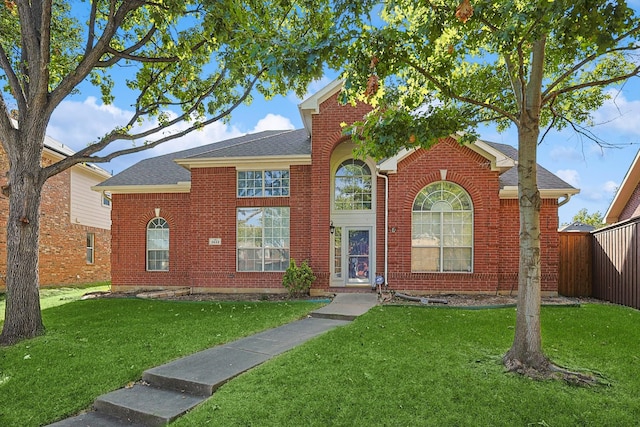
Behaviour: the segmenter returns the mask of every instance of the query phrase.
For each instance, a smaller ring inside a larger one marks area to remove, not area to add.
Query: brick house
[[[640,217],[640,150],[639,150],[615,195],[613,200],[608,209],[605,215],[605,223],[610,224],[621,222]]]
[[[299,263],[307,259],[317,278],[312,287],[312,295],[372,289],[376,276],[383,276],[391,289],[415,293],[507,293],[517,289],[519,215],[517,197],[516,149],[511,146],[480,141],[464,147],[452,137],[444,139],[430,149],[407,149],[381,162],[353,158],[353,142],[342,133],[341,123],[359,120],[369,109],[368,105],[346,106],[336,102],[341,83],[337,80],[299,105],[305,129],[261,132],[142,161],[95,187],[113,193],[112,228],[112,289],[127,290],[190,287],[195,292],[282,292],[281,279],[291,257]],[[537,169],[542,202],[542,293],[556,295],[558,272],[558,204],[579,191],[541,167]]]
[[[40,286],[63,285],[106,281],[110,279],[110,200],[99,193],[92,191],[91,187],[111,176],[105,170],[89,164],[78,164],[67,170],[50,178],[45,184],[42,191],[39,267]],[[42,164],[50,164],[72,154],[72,150],[52,138],[46,136]],[[5,288],[6,260],[6,231],[0,234],[0,290]],[[0,227],[5,231],[9,205],[8,197],[0,195]],[[0,147],[0,169],[8,171],[8,160],[5,152]]]

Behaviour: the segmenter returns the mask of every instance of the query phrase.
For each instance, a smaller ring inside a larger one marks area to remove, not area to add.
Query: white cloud
[[[615,194],[619,188],[619,184],[618,184],[613,181],[606,181],[603,186],[603,190],[611,195]]]
[[[259,120],[254,128],[250,133],[255,133],[267,130],[281,130],[296,129],[289,118],[280,115],[269,113],[263,118]]]
[[[557,176],[574,187],[579,188],[580,183],[580,179],[579,172],[575,170],[571,169],[566,169],[564,170],[558,170],[556,173]]]
[[[569,161],[580,161],[584,160],[584,154],[578,150],[576,148],[564,145],[555,145],[549,152],[549,157],[554,161],[564,162]]]
[[[589,200],[597,202],[610,202],[613,198],[618,187],[618,184],[613,181],[606,181],[606,182],[592,186],[588,186],[580,192],[583,196],[583,197]]]
[[[605,102],[602,106],[593,113],[594,122],[596,125],[595,130],[611,130],[628,134],[640,134],[640,121],[636,118],[640,116],[640,100],[628,100],[624,93],[613,89],[607,91],[611,98]]]
[[[96,97],[88,97],[83,101],[63,101],[53,114],[47,130],[48,135],[77,151],[96,141],[116,127],[127,123],[133,112],[111,105],[98,104]],[[104,165],[105,169],[117,172],[142,159],[182,150],[242,135],[243,133],[233,126],[220,122],[216,122],[200,130],[194,131],[182,137],[137,154],[128,155],[114,160],[109,164]],[[107,154],[115,150],[129,147],[135,143],[126,141],[115,142],[101,154]],[[184,122],[163,131],[163,135],[169,132],[177,132],[186,128],[188,124]],[[155,121],[143,122],[139,130],[148,129],[156,125]],[[152,135],[148,140],[156,140],[160,135]],[[136,144],[144,143],[137,140]]]

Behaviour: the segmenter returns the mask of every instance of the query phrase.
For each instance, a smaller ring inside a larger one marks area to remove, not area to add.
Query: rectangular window
[[[102,195],[102,205],[106,207],[110,207],[111,205],[111,193],[109,192],[103,192]]]
[[[255,170],[253,171],[238,171],[237,178],[237,193],[238,197],[276,197],[289,196],[290,180],[288,170]]]
[[[94,260],[95,250],[95,235],[92,233],[87,233],[86,238],[86,262],[89,264],[94,264],[95,258]]]
[[[237,213],[237,271],[285,271],[289,264],[289,249],[290,239],[289,235],[290,223],[290,212],[288,207],[260,207],[256,208],[238,208]]]

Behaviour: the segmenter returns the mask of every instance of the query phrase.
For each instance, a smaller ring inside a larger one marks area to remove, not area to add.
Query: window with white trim
[[[237,271],[285,271],[289,265],[290,241],[290,207],[254,207],[250,208],[237,208]]]
[[[274,197],[289,196],[290,182],[290,174],[288,170],[253,170],[249,171],[237,171],[237,193],[238,197]]]
[[[355,159],[350,159],[341,163],[336,171],[334,179],[334,206],[335,210],[372,210],[372,180],[371,171],[365,162]]]
[[[95,237],[94,233],[87,233],[86,236],[86,260],[87,264],[94,264],[95,258]]]
[[[157,217],[149,221],[147,228],[147,271],[169,271],[169,223],[163,218]]]
[[[440,181],[431,184],[422,189],[415,198],[412,211],[412,272],[472,272],[473,236],[473,210],[470,196],[462,187],[454,183],[446,181]]]
[[[111,193],[106,191],[102,193],[102,206],[109,207],[111,206]]]

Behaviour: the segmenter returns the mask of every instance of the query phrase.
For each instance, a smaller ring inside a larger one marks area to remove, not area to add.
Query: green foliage
[[[33,427],[49,424],[87,409],[97,396],[139,380],[143,371],[183,356],[296,320],[321,305],[305,302],[174,302],[128,298],[106,298],[72,302],[42,311],[47,325],[47,334],[9,347],[0,347],[0,425]]]
[[[445,0],[418,3],[400,0],[384,4],[381,14],[383,24],[375,26],[362,26],[360,35],[348,48],[346,55],[344,101],[367,100],[379,110],[351,129],[355,138],[363,138],[369,151],[376,157],[382,152],[391,153],[391,143],[398,149],[406,147],[408,138],[415,134],[418,145],[427,147],[434,138],[447,136],[457,131],[471,131],[478,123],[493,122],[501,129],[521,125],[525,110],[539,125],[557,128],[590,123],[591,113],[607,99],[606,87],[621,82],[639,72],[636,59],[640,21],[626,2],[557,0],[548,2],[502,1],[471,1],[475,13],[464,23],[456,17],[456,7],[462,2]],[[535,62],[534,48],[539,40],[544,42],[543,60]],[[375,138],[381,138],[383,149],[375,147]],[[535,94],[539,89],[541,104],[537,107]],[[415,125],[408,124],[410,118],[415,119]]]
[[[294,296],[299,296],[308,295],[313,281],[316,279],[311,268],[306,261],[303,261],[300,266],[297,266],[295,260],[291,257],[289,266],[283,275],[282,284],[288,291],[289,295]]]
[[[598,372],[611,384],[585,388],[572,386],[559,381],[536,381],[505,373],[500,361],[511,340],[515,311],[511,308],[475,310],[415,307],[376,307],[347,326],[339,328],[267,362],[221,387],[208,401],[175,422],[176,427],[200,425],[215,426],[281,425],[298,426],[522,426],[538,425],[561,426],[619,426],[636,425],[640,415],[640,366],[637,362],[640,349],[640,312],[621,306],[591,304],[580,307],[542,307],[542,322],[546,343],[554,360],[561,365]]]
[[[572,221],[575,222],[580,222],[586,224],[591,225],[597,228],[601,228],[606,225],[604,222],[604,218],[602,214],[598,211],[591,214],[589,214],[587,208],[582,208],[573,216]]]

